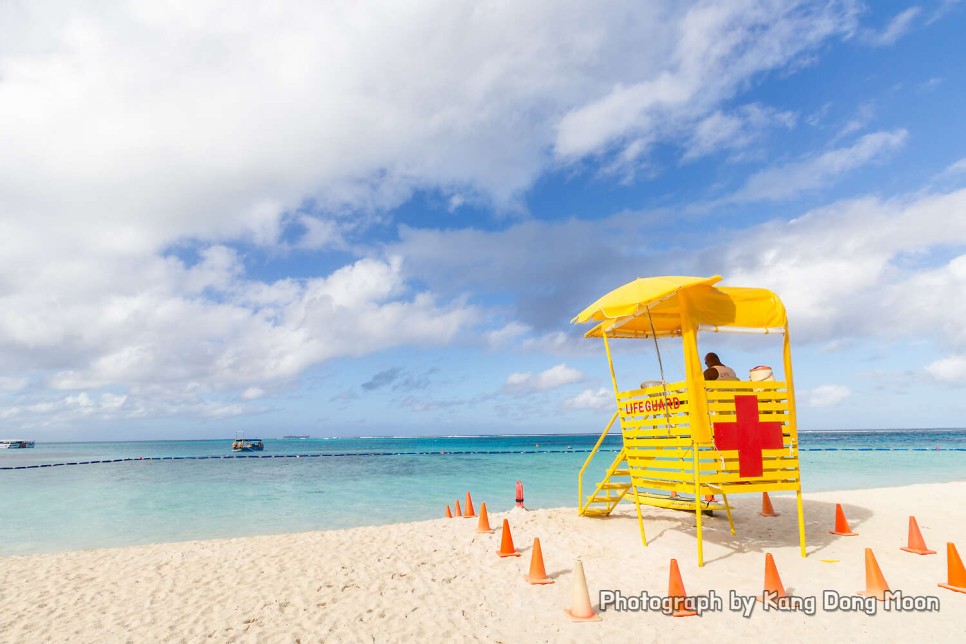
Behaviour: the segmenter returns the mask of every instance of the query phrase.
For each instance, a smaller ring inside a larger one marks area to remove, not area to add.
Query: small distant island
[[[298,439],[303,440],[308,439],[311,437],[308,435],[286,435],[282,437],[284,438],[282,439]]]

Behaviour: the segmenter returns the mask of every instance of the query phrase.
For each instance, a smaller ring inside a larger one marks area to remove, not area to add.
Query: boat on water
[[[232,442],[232,451],[237,452],[263,451],[264,447],[263,441],[260,439],[251,439],[237,438]]]
[[[11,449],[34,448],[36,444],[32,441],[19,439],[2,439],[0,442],[0,449]]]

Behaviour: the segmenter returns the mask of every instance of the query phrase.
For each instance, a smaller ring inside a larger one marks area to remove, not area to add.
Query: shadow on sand
[[[705,564],[726,559],[737,554],[752,552],[762,553],[770,549],[799,545],[799,538],[796,500],[794,495],[771,496],[772,504],[779,517],[760,517],[760,495],[749,494],[738,497],[729,496],[737,535],[731,534],[725,512],[721,510],[702,517],[703,537],[705,544],[713,544],[724,547],[728,552],[718,556],[705,558]],[[835,502],[811,500],[805,498],[803,504],[806,544],[806,555],[811,556],[820,553],[830,544],[843,537],[829,533],[834,528]],[[648,543],[657,543],[666,532],[684,532],[696,537],[696,523],[694,512],[650,507],[642,507]],[[873,516],[872,510],[864,506],[840,503],[853,532],[861,532],[861,526]],[[620,514],[593,520],[637,522],[636,514]],[[661,519],[661,526],[656,529],[654,519]]]

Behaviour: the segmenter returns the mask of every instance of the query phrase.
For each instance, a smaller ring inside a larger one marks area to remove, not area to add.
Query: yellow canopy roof
[[[714,287],[722,280],[721,276],[701,277],[669,276],[664,277],[641,278],[620,287],[600,298],[573,319],[573,323],[599,322],[585,337],[600,337],[605,330],[609,337],[651,337],[653,328],[658,337],[680,335],[682,327],[682,298],[686,304],[687,313],[696,325],[750,329],[784,329],[787,321],[784,307],[777,295],[767,289],[735,287]]]

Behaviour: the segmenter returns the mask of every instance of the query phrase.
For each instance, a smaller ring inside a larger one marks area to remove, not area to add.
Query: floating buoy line
[[[552,449],[506,450],[452,451],[385,452],[312,453],[306,454],[244,454],[134,457],[127,458],[61,462],[11,466],[0,466],[0,470],[14,470],[37,469],[53,467],[147,461],[186,461],[209,460],[308,458],[384,457],[403,456],[454,456],[487,455],[546,454],[589,453],[593,449]],[[840,451],[879,452],[923,452],[946,451],[966,452],[966,447],[937,447],[799,447],[799,452],[836,452]],[[597,451],[617,453],[620,449],[603,449]]]

